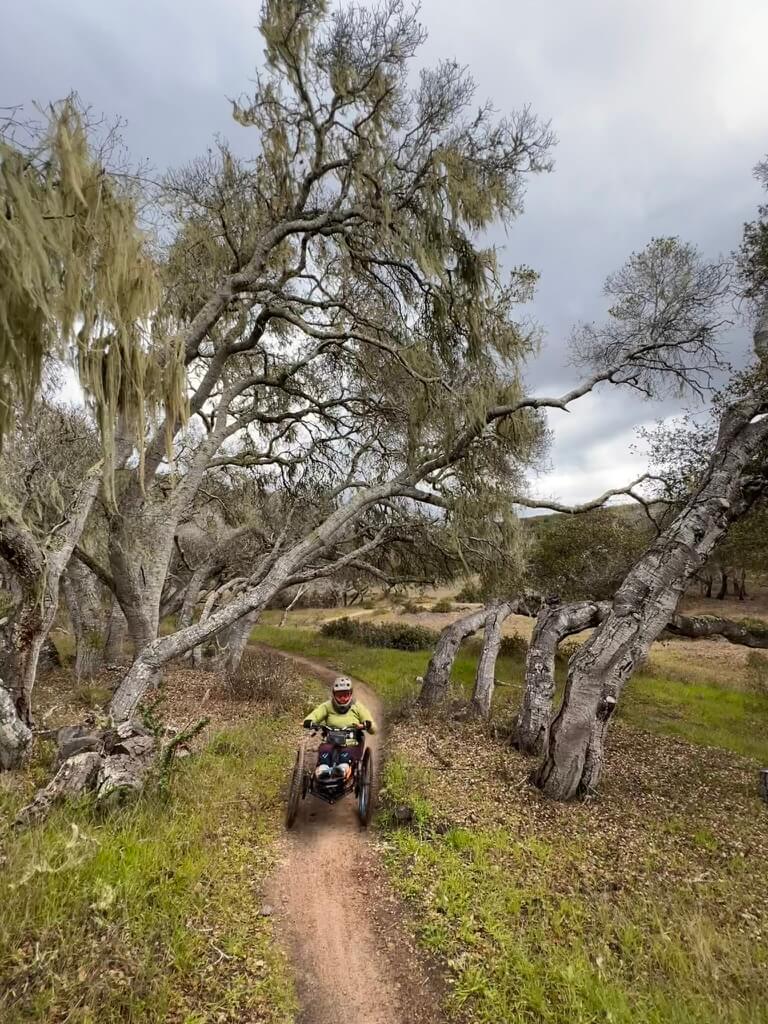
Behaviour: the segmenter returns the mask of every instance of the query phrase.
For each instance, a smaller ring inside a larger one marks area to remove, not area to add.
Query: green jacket
[[[328,700],[319,705],[306,717],[311,721],[317,724],[324,724],[330,728],[340,729],[345,728],[350,728],[363,725],[365,721],[371,721],[370,733],[376,733],[377,727],[370,712],[361,702],[353,701],[349,709],[342,713],[335,711],[332,700]],[[353,741],[347,745],[355,745]]]

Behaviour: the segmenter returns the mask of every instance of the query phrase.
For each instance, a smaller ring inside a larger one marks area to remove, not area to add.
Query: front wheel
[[[286,811],[285,821],[286,827],[290,829],[294,824],[298,811],[299,803],[303,795],[304,779],[304,753],[303,747],[298,750],[292,773]]]
[[[373,779],[373,756],[370,749],[366,749],[360,765],[357,793],[358,797],[358,813],[361,824],[366,827],[370,822],[372,813]]]

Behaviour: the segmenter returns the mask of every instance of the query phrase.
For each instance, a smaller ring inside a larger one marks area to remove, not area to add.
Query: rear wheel
[[[298,750],[292,773],[286,811],[285,823],[287,828],[291,828],[295,821],[298,811],[299,803],[303,796],[304,780],[304,753],[303,747]]]
[[[367,826],[371,820],[372,810],[373,784],[373,756],[370,749],[366,749],[363,756],[360,766],[357,791],[358,801],[358,814],[362,825]]]

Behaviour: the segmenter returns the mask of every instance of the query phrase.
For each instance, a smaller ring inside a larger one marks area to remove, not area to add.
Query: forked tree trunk
[[[472,700],[470,706],[470,712],[474,717],[487,718],[490,712],[495,683],[495,669],[502,638],[502,626],[517,605],[510,602],[504,602],[491,608],[487,613],[482,647],[478,663]]]
[[[550,797],[565,800],[595,791],[602,773],[605,735],[623,687],[662,629],[672,618],[680,598],[693,576],[698,572],[731,523],[744,515],[754,500],[765,492],[765,476],[747,476],[750,463],[763,452],[768,436],[768,416],[764,416],[768,403],[757,395],[729,406],[722,418],[716,447],[699,488],[675,520],[653,543],[624,580],[603,623],[570,661],[564,702],[552,725],[543,761],[535,777],[536,784]]]
[[[542,605],[533,632],[526,661],[524,694],[516,725],[515,744],[523,753],[538,754],[546,747],[556,686],[555,667],[558,646],[564,638],[599,624],[609,611],[611,605],[607,602],[581,602],[564,605],[559,603],[552,602]]]
[[[0,516],[0,552],[14,571],[20,587],[21,601],[5,631],[4,670],[7,674],[6,685],[12,695],[17,716],[25,727],[32,727],[32,696],[40,653],[54,621],[58,606],[61,577],[79,540],[100,485],[102,468],[100,462],[86,473],[67,514],[65,522],[40,545],[22,523],[9,516]]]
[[[210,458],[218,448],[226,432],[228,394],[225,390],[219,399],[216,425],[194,453],[185,471],[169,495],[154,476],[163,459],[162,434],[157,435],[147,454],[144,482],[136,474],[122,495],[118,510],[110,517],[108,543],[110,567],[116,593],[127,622],[127,632],[136,658],[157,639],[159,631],[161,600],[175,546],[176,531],[183,515],[191,505],[199,488]]]
[[[448,694],[452,667],[461,644],[483,626],[489,614],[489,608],[484,608],[472,612],[444,628],[440,635],[427,669],[417,701],[422,707],[434,707],[446,699]]]

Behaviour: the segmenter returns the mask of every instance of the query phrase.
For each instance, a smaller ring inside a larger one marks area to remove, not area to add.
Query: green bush
[[[446,599],[440,599],[433,605],[432,610],[433,613],[450,613],[455,610],[454,606],[450,600]]]
[[[433,648],[440,634],[432,630],[404,623],[391,623],[377,624],[345,617],[328,621],[320,629],[322,635],[370,647],[390,648],[405,651],[412,651]]]
[[[405,614],[418,614],[426,611],[425,607],[410,599],[406,599],[401,605],[402,612]]]
[[[528,652],[528,644],[523,637],[517,634],[502,637],[499,653],[502,656],[517,660],[525,660]]]

